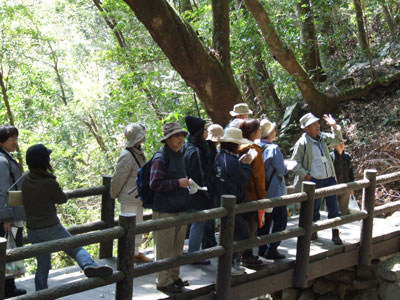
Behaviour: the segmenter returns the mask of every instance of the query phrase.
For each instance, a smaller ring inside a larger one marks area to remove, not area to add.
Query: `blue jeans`
[[[27,229],[28,237],[28,241],[33,244],[69,237],[72,235],[59,223],[58,224],[48,227],[40,229]],[[51,254],[43,254],[36,257],[37,261],[37,267],[35,275],[35,287],[36,291],[37,291],[49,288],[47,283],[49,271],[51,267]],[[96,265],[88,252],[81,247],[65,250],[66,253],[77,261],[80,267],[83,269],[87,266],[92,265]]]
[[[325,197],[327,209],[328,211],[328,218],[334,218],[340,216],[339,210],[338,208],[337,197],[336,195],[333,195]],[[334,177],[329,177],[331,178],[323,179],[319,179],[311,178],[312,182],[316,183],[316,189],[331,186],[336,184],[336,181]],[[321,202],[321,198],[317,198],[319,199],[315,199],[314,206],[313,220],[314,222],[319,220],[320,218],[320,211],[319,213]]]
[[[188,253],[189,253],[200,250],[200,247],[203,239],[205,222],[197,222],[199,223],[195,223],[191,224],[190,229],[189,238]]]

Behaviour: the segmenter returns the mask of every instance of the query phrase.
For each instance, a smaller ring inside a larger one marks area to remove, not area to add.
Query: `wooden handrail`
[[[67,192],[69,198],[73,198],[102,195],[102,221],[75,226],[68,228],[74,234],[81,233],[83,234],[67,238],[23,247],[9,250],[3,256],[3,263],[0,267],[0,273],[4,273],[4,263],[36,256],[41,253],[50,253],[95,243],[101,243],[108,245],[108,249],[104,250],[103,254],[109,255],[110,251],[109,246],[116,237],[125,250],[133,248],[134,235],[217,218],[222,218],[219,246],[157,261],[135,267],[133,272],[133,259],[131,251],[118,250],[119,255],[124,256],[129,263],[118,262],[119,270],[106,280],[95,278],[69,284],[24,296],[23,299],[53,299],[112,283],[117,283],[116,299],[121,300],[131,298],[127,293],[133,278],[214,257],[219,257],[216,284],[217,298],[229,297],[231,289],[230,276],[226,277],[230,272],[232,253],[261,245],[280,241],[295,237],[299,238],[297,252],[302,254],[303,260],[297,259],[294,286],[304,287],[307,280],[307,267],[311,233],[356,221],[363,220],[360,248],[361,264],[369,264],[371,255],[372,221],[373,217],[396,210],[400,208],[400,201],[387,204],[373,208],[375,189],[375,184],[383,184],[400,180],[400,172],[393,173],[379,176],[375,179],[373,171],[368,171],[365,179],[308,192],[295,193],[279,197],[254,201],[237,205],[228,201],[233,206],[221,207],[179,216],[141,222],[129,229],[129,217],[125,215],[125,225],[115,227],[114,212],[115,200],[109,196],[109,176],[104,177],[104,185]],[[299,227],[233,243],[232,221],[235,214],[286,205],[301,203]],[[340,217],[319,221],[311,224],[310,221],[301,221],[305,212],[312,212],[313,199],[327,196],[364,188],[363,205],[363,210]],[[112,208],[112,213],[105,214],[106,207]],[[131,263],[132,267],[124,270],[123,266]]]

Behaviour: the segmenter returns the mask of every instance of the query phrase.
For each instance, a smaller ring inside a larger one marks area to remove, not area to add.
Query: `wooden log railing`
[[[117,271],[114,271],[112,275],[106,278],[89,278],[86,280],[70,283],[57,287],[39,291],[34,293],[16,297],[14,299],[45,300],[58,298],[89,290],[114,283],[117,283],[116,292],[116,299],[121,300],[131,300],[133,287],[133,270],[134,262],[132,248],[134,244],[136,217],[134,214],[121,214],[119,220],[119,225],[115,227],[95,232],[92,232],[66,238],[45,242],[8,250],[1,256],[0,281],[4,286],[5,272],[5,263],[16,261],[28,258],[34,257],[40,254],[46,254],[102,242],[109,242],[118,239],[117,263]],[[0,250],[5,249],[6,241],[4,238],[0,238]],[[4,289],[1,289],[0,298],[4,300]]]
[[[372,224],[374,216],[400,209],[400,201],[387,204],[374,209],[375,191],[376,184],[382,184],[396,181],[400,181],[400,172],[376,177],[376,170],[366,170],[364,179],[349,183],[336,185],[331,187],[315,190],[315,184],[310,182],[304,182],[302,192],[269,199],[264,199],[236,205],[236,200],[234,196],[222,195],[222,207],[202,211],[179,216],[141,222],[135,225],[134,216],[120,216],[120,225],[114,228],[114,212],[107,214],[102,212],[102,221],[82,226],[76,226],[76,232],[82,232],[89,229],[102,227],[100,231],[83,234],[60,240],[43,243],[5,251],[5,240],[0,241],[0,289],[4,283],[4,276],[5,262],[17,261],[24,258],[33,257],[39,253],[48,253],[95,243],[106,245],[103,252],[109,256],[109,247],[113,239],[118,239],[118,262],[117,269],[111,277],[106,279],[93,278],[27,295],[21,296],[15,299],[53,299],[112,283],[117,283],[116,299],[132,299],[133,278],[214,257],[218,257],[215,293],[216,299],[230,299],[232,290],[231,283],[231,262],[233,253],[265,244],[297,237],[297,251],[293,286],[297,288],[304,288],[307,284],[311,233],[321,230],[338,226],[359,220],[363,221],[360,234],[359,265],[367,265],[371,263]],[[157,261],[137,266],[133,270],[133,261],[134,235],[207,220],[221,218],[219,245],[215,247]],[[233,241],[234,218],[235,214],[287,205],[293,203],[300,203],[299,227],[237,242]],[[362,210],[345,216],[312,223],[312,214],[314,203],[314,199],[358,189],[363,189]],[[109,188],[95,187],[96,193],[103,194],[103,202],[113,202],[112,205],[104,203],[104,207],[114,208],[114,200],[109,197]],[[78,197],[83,194],[73,191],[69,197]],[[85,195],[94,195],[86,190]]]

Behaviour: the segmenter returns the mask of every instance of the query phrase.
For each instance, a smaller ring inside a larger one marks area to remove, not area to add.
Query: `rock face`
[[[320,278],[315,279],[309,282],[309,288],[302,290],[297,290],[293,288],[282,291],[282,300],[347,300],[400,300],[400,253],[389,257],[381,258],[380,261],[373,261],[370,267],[356,267],[336,272]]]
[[[392,258],[380,264],[378,270],[378,275],[381,279],[393,282],[400,281],[400,253]]]

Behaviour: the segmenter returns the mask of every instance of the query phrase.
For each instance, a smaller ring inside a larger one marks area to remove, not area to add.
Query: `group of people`
[[[163,136],[160,140],[164,145],[151,157],[150,187],[155,193],[152,209],[154,219],[176,216],[219,206],[222,194],[236,195],[236,204],[267,198],[277,197],[287,194],[285,178],[289,171],[296,173],[295,184],[298,191],[301,187],[301,182],[305,180],[315,182],[317,188],[336,184],[338,178],[334,167],[341,168],[340,179],[348,181],[354,180],[350,158],[344,151],[344,142],[339,126],[331,116],[324,115],[324,119],[333,131],[329,133],[320,132],[319,120],[311,113],[304,115],[299,121],[304,133],[294,146],[293,154],[290,160],[285,160],[278,145],[274,143],[277,136],[277,124],[267,119],[258,120],[249,118],[252,112],[245,103],[236,104],[230,113],[233,119],[225,129],[216,123],[207,127],[205,120],[197,117],[185,116],[186,131],[178,122],[165,123],[163,127]],[[122,212],[136,213],[138,222],[142,221],[143,209],[135,187],[137,174],[146,161],[141,145],[145,140],[145,126],[133,122],[125,128],[126,146],[119,157],[111,183],[111,196],[120,200]],[[156,260],[182,255],[184,250],[184,242],[188,232],[188,253],[217,245],[215,234],[215,220],[203,222],[196,222],[188,226],[179,226],[154,232],[154,247]],[[234,240],[238,241],[286,229],[288,212],[286,206],[282,205],[271,209],[235,215]],[[286,256],[277,250],[280,242],[259,246],[257,255],[250,249],[233,255],[231,275],[240,275],[244,273],[244,267],[258,269],[265,263],[260,257],[268,259],[282,259]],[[190,283],[179,276],[179,267],[158,272],[156,282],[158,290],[168,293],[179,293]],[[329,219],[340,215],[336,196],[326,198]],[[150,258],[139,252],[142,236],[136,236],[135,261],[142,262],[150,262]],[[315,199],[313,221],[319,220],[320,199]],[[332,230],[332,241],[338,245],[342,244],[339,234],[339,230],[336,228]],[[340,208],[343,214],[347,213],[348,198],[345,202]],[[194,264],[210,264],[210,260],[203,260]],[[331,155],[328,146],[334,146],[335,150]],[[313,234],[313,239],[317,239],[317,234]]]
[[[33,244],[59,239],[71,236],[61,223],[57,215],[56,204],[62,204],[67,202],[68,198],[59,185],[53,173],[53,169],[50,162],[50,150],[40,143],[29,147],[26,153],[26,162],[30,171],[23,175],[20,167],[11,153],[16,151],[18,144],[18,137],[19,133],[16,127],[3,124],[0,128],[0,236],[7,234],[12,235],[18,247],[22,246],[22,236],[24,221],[26,222],[28,241]],[[88,252],[80,247],[64,251],[76,260],[87,277],[106,277],[111,275],[114,271],[108,266],[97,265]],[[37,256],[37,267],[35,275],[35,287],[36,291],[48,288],[48,276],[51,265],[51,255],[43,253]],[[14,277],[6,278],[4,293],[5,299],[26,294],[26,290],[16,287]],[[10,190],[22,191],[23,206],[8,206],[8,195]]]
[[[150,188],[155,192],[152,206],[153,220],[218,207],[223,194],[235,195],[237,204],[267,198],[277,197],[287,194],[285,177],[291,170],[295,175],[295,188],[300,191],[302,181],[312,181],[319,188],[354,180],[350,155],[344,152],[344,142],[339,126],[331,116],[324,115],[324,120],[333,130],[329,133],[320,131],[319,119],[310,112],[300,118],[300,126],[305,132],[296,143],[290,160],[285,160],[278,145],[274,143],[277,136],[277,124],[265,118],[260,120],[248,118],[253,113],[244,102],[235,105],[230,113],[233,119],[225,129],[217,124],[207,125],[205,120],[191,116],[185,116],[186,131],[178,122],[165,123],[163,127],[163,135],[160,141],[164,145],[151,157]],[[28,239],[32,244],[71,236],[57,218],[56,204],[67,202],[67,197],[58,184],[50,162],[50,150],[41,144],[33,145],[27,151],[25,159],[30,171],[24,175],[12,155],[18,146],[18,130],[14,126],[2,125],[0,131],[0,234],[10,233],[13,226],[17,228],[15,238],[17,246],[22,246],[22,221],[26,221]],[[126,139],[125,148],[120,154],[111,183],[111,196],[119,199],[122,213],[135,213],[137,222],[143,221],[143,207],[136,188],[136,181],[139,170],[147,161],[141,146],[145,141],[146,129],[142,124],[132,123],[126,126],[124,133]],[[156,231],[153,235],[156,260],[182,255],[188,228],[188,253],[217,245],[215,233],[215,220],[192,223],[189,228],[181,226]],[[287,208],[283,205],[272,209],[235,215],[234,240],[237,241],[284,230],[287,224]],[[256,269],[262,267],[264,263],[260,257],[268,259],[282,259],[286,256],[277,250],[280,242],[259,246],[256,256],[252,248],[233,255],[231,274],[242,275],[246,267]],[[97,276],[104,277],[112,274],[111,267],[98,265],[82,247],[65,251],[75,259],[88,277]],[[179,267],[157,272],[156,287],[165,293],[179,293],[190,283],[180,277]],[[36,290],[47,289],[47,280],[51,262],[49,253],[37,256],[38,264],[35,277]],[[337,199],[335,195],[326,198],[329,219],[348,213],[348,194],[343,194]],[[9,189],[22,190],[23,206],[10,207],[6,204]],[[16,288],[14,278],[6,279],[5,298],[25,294],[25,290]],[[137,235],[135,239],[134,259],[138,262],[151,262],[150,258],[139,251],[143,236]],[[319,220],[321,199],[315,199],[313,221]],[[332,241],[338,245],[342,244],[337,227],[332,232]],[[208,259],[194,264],[211,264]],[[328,152],[330,145],[336,147],[333,153]],[[312,239],[319,237],[314,232]]]

